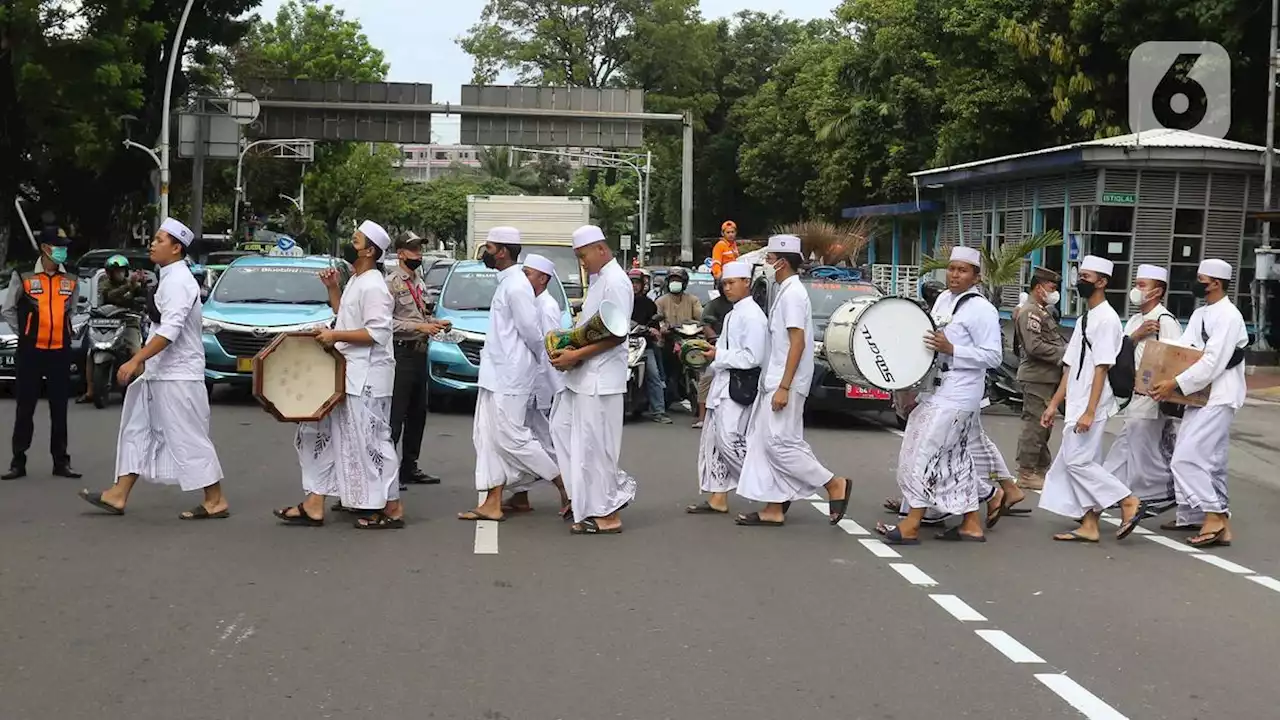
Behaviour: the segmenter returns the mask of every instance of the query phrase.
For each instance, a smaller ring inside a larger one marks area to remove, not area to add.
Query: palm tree
[[[1000,249],[999,254],[992,254],[984,243],[979,249],[983,266],[981,284],[989,297],[997,296],[998,289],[1020,283],[1023,263],[1033,252],[1062,245],[1063,239],[1061,232],[1056,230],[1050,230],[1033,235],[1016,242],[1006,242]],[[946,268],[949,263],[944,254],[938,257],[926,256],[922,258],[920,269],[921,275],[932,271]],[[948,256],[951,245],[939,246],[939,251],[945,251]]]
[[[500,180],[514,187],[527,191],[535,191],[541,186],[536,172],[522,162],[517,153],[506,147],[484,147],[479,150],[477,157],[479,164],[478,172],[485,177]]]
[[[822,264],[835,264],[843,260],[854,266],[869,242],[872,223],[869,219],[860,218],[852,222],[839,224],[820,220],[803,221],[789,224],[777,228],[776,233],[795,235],[801,239],[802,255],[806,259],[813,255]]]

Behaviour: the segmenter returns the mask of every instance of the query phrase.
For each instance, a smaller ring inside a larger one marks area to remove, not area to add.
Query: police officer
[[[1019,486],[1030,489],[1042,489],[1045,473],[1052,459],[1048,446],[1050,430],[1041,426],[1040,419],[1061,380],[1062,364],[1066,343],[1055,317],[1049,308],[1058,305],[1060,274],[1042,267],[1034,270],[1031,287],[1026,300],[1015,312],[1015,351],[1021,356],[1017,377],[1023,388],[1022,430],[1018,444]]]
[[[435,321],[428,312],[426,304],[426,286],[418,271],[422,264],[422,240],[411,232],[400,237],[396,246],[398,263],[386,272],[387,284],[394,301],[393,322],[393,341],[396,366],[391,413],[392,443],[400,443],[400,483],[403,490],[407,484],[438,484],[440,479],[421,470],[417,465],[424,433],[427,409],[426,347],[428,337],[449,328],[451,323]]]
[[[51,451],[55,476],[81,478],[71,467],[68,452],[67,414],[72,358],[72,336],[71,319],[77,299],[78,279],[64,267],[70,242],[57,228],[46,228],[40,235],[41,257],[30,272],[15,273],[0,313],[18,335],[16,394],[16,411],[12,439],[13,454],[10,469],[0,479],[13,480],[26,476],[26,455],[33,438],[35,408],[43,385],[46,390],[51,422]]]

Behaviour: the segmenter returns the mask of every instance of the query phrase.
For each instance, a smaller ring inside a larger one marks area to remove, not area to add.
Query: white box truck
[[[586,197],[534,196],[515,195],[511,196],[472,195],[468,197],[468,211],[466,255],[469,260],[480,257],[489,229],[500,226],[511,226],[520,230],[524,254],[535,253],[543,255],[555,263],[559,278],[575,310],[580,307],[585,291],[584,273],[572,249],[572,234],[578,228],[591,222],[591,199]]]

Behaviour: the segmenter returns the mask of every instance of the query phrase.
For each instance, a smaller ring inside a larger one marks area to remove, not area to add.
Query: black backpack
[[[1114,396],[1122,400],[1128,400],[1132,398],[1136,382],[1136,363],[1135,346],[1131,338],[1126,334],[1122,334],[1121,345],[1114,363],[1108,370],[1107,377]],[[1088,311],[1081,318],[1081,330],[1083,338],[1077,370],[1077,379],[1083,370],[1084,356],[1087,348],[1091,350],[1091,344],[1087,336],[1087,323]]]

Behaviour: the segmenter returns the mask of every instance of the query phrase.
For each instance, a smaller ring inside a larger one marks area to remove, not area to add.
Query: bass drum
[[[886,297],[877,299],[861,299],[848,301],[834,312],[825,332],[824,344],[827,360],[837,376],[849,383],[893,392],[916,387],[929,377],[936,363],[937,353],[924,345],[923,336],[937,329],[931,316],[912,300],[898,297]]]

